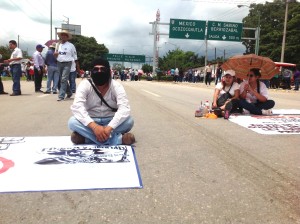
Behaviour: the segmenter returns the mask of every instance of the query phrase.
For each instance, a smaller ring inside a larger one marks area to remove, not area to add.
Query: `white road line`
[[[157,97],[161,97],[161,96],[146,90],[142,89],[143,91]]]
[[[36,96],[41,98],[43,97],[45,97],[52,94],[44,94],[42,95]]]

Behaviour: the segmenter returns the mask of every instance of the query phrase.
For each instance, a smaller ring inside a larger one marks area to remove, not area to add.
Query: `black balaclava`
[[[110,68],[109,62],[105,59],[101,58],[94,59],[93,66],[100,65],[104,66],[106,69],[106,71],[98,71],[97,69],[93,69],[92,72],[91,76],[93,81],[96,84],[94,85],[100,86],[105,85],[105,84],[110,82],[111,79]]]

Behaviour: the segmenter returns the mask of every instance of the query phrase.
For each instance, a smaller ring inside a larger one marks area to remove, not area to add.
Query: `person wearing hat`
[[[249,71],[248,76],[247,74],[248,79],[244,80],[240,85],[240,99],[239,104],[243,109],[247,111],[251,114],[260,115],[271,115],[273,114],[271,109],[274,107],[275,103],[273,100],[269,100],[268,97],[268,90],[265,84],[258,79],[262,76],[261,75],[259,69],[254,68]]]
[[[54,55],[57,59],[57,64],[58,70],[60,77],[60,86],[59,95],[57,101],[63,101],[67,93],[67,98],[69,98],[72,96],[72,92],[69,85],[69,79],[72,63],[72,61],[75,61],[76,65],[76,69],[78,72],[80,71],[79,66],[77,59],[77,54],[75,46],[71,43],[68,41],[72,38],[72,34],[65,30],[60,31],[62,32],[58,32],[58,34],[60,41],[56,46],[55,50]]]
[[[50,45],[45,57],[45,63],[47,66],[47,90],[43,93],[48,94],[52,93],[51,92],[51,85],[53,82],[52,90],[53,94],[57,94],[58,85],[59,79],[59,75],[57,67],[57,61],[55,55],[54,57],[54,52],[56,45],[56,43],[54,42]]]
[[[34,76],[35,92],[44,92],[41,90],[42,84],[42,80],[44,72],[44,67],[45,63],[43,58],[41,54],[44,48],[44,46],[40,44],[39,44],[37,45],[36,46],[36,50],[33,55],[34,69]]]
[[[17,47],[17,42],[14,40],[10,40],[9,43],[9,48],[13,51],[11,55],[10,59],[4,61],[5,64],[9,64],[11,71],[12,76],[13,84],[12,88],[13,92],[10,96],[16,96],[21,95],[21,89],[20,80],[22,75],[21,62],[22,58],[23,60],[23,55],[21,49]]]
[[[222,77],[222,81],[218,83],[217,84],[215,88],[215,92],[214,92],[212,108],[214,109],[214,113],[219,117],[223,115],[225,119],[229,118],[231,112],[235,112],[238,110],[239,102],[238,104],[239,96],[239,84],[235,82],[235,71],[233,70],[228,70],[223,74],[226,74]]]
[[[73,115],[68,122],[69,129],[74,132],[71,135],[71,141],[75,144],[94,143],[98,145],[120,145],[118,144],[130,145],[135,142],[135,138],[133,134],[128,132],[133,128],[134,121],[130,114],[130,106],[124,87],[118,82],[112,79],[109,62],[106,59],[98,58],[93,61],[93,67],[91,75],[91,79],[86,79],[82,80],[77,89],[74,101],[71,110]]]

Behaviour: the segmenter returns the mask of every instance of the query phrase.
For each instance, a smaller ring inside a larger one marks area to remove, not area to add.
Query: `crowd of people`
[[[66,97],[69,98],[76,92],[75,96],[71,109],[73,115],[69,120],[68,124],[69,128],[72,132],[71,137],[71,141],[75,144],[83,144],[94,143],[98,145],[114,145],[123,144],[130,145],[135,142],[135,136],[129,132],[134,125],[134,121],[130,114],[130,105],[124,87],[118,82],[113,79],[117,74],[123,82],[128,78],[132,81],[136,81],[141,80],[142,72],[136,69],[124,70],[118,74],[114,73],[112,75],[109,63],[106,59],[98,58],[94,60],[92,70],[86,75],[88,79],[83,80],[79,85],[77,90],[75,81],[77,74],[81,74],[75,46],[68,41],[73,37],[70,32],[62,30],[58,35],[60,40],[56,43],[52,43],[49,47],[44,59],[41,54],[44,48],[41,44],[36,45],[36,50],[33,55],[33,62],[29,62],[24,66],[21,61],[23,58],[21,49],[17,48],[17,43],[13,40],[9,41],[9,47],[12,51],[10,59],[5,60],[4,63],[9,64],[13,83],[11,96],[17,96],[21,95],[21,87],[20,80],[25,67],[25,73],[28,81],[33,80],[36,93],[54,94],[58,94],[57,101],[63,101]],[[218,116],[228,119],[231,113],[246,113],[258,115],[271,115],[275,102],[268,97],[268,89],[266,84],[261,79],[260,69],[250,69],[245,80],[238,80],[234,70],[223,71],[220,62],[215,71],[215,88],[213,96],[212,108],[214,113]],[[184,74],[183,70],[178,68],[170,70],[170,75],[174,76],[174,82],[205,82],[206,86],[211,85],[213,68],[210,62],[205,68],[204,72],[190,69]],[[295,90],[299,90],[300,73],[297,68],[294,74]],[[42,79],[46,71],[47,69],[47,87],[45,92],[41,91],[42,85]],[[7,94],[4,90],[2,82],[0,78],[0,94]],[[292,77],[286,73],[285,78]]]
[[[122,85],[118,82],[112,79],[111,71],[109,63],[106,59],[98,58],[94,60],[92,71],[87,74],[87,78],[80,83],[77,92],[75,80],[77,73],[81,75],[75,46],[68,41],[73,37],[70,32],[62,30],[58,34],[60,41],[49,46],[45,59],[41,56],[44,46],[40,44],[36,45],[36,50],[33,55],[33,63],[27,66],[34,71],[34,80],[35,92],[49,94],[51,93],[59,95],[57,101],[63,101],[65,97],[70,98],[75,92],[75,97],[71,109],[73,115],[69,120],[69,127],[72,132],[71,137],[71,141],[75,144],[88,144],[88,143],[100,145],[120,145],[118,144],[130,145],[135,142],[135,136],[129,132],[134,125],[134,121],[130,114],[130,108],[128,99],[125,91]],[[23,58],[22,51],[17,46],[16,41],[11,40],[8,45],[12,51],[11,57],[3,62],[7,65],[9,65],[13,82],[12,93],[10,96],[17,96],[21,95],[21,84],[20,80],[22,76],[21,61]],[[41,91],[42,83],[42,79],[45,72],[47,68],[47,88],[45,92]],[[4,90],[1,78],[0,81],[0,94],[7,94]]]

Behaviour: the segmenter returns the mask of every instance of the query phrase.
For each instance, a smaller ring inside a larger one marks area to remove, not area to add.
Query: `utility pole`
[[[50,40],[52,40],[52,0],[50,0]]]
[[[207,33],[208,21],[206,21],[206,27],[205,31],[206,29],[205,42],[205,68],[207,66],[208,54],[208,44]]]
[[[286,6],[285,13],[284,28],[283,33],[282,45],[281,56],[281,62],[284,62],[285,47],[286,37],[287,22],[288,12],[288,6],[289,0],[286,0],[285,2]]]
[[[169,23],[161,23],[160,20],[160,12],[158,8],[156,15],[156,21],[153,22],[149,22],[149,24],[152,24],[152,33],[149,33],[149,34],[154,36],[153,53],[153,75],[154,73],[155,75],[158,64],[158,58],[159,54],[158,52],[157,43],[159,40],[159,36],[162,35],[170,35],[167,33],[161,33],[160,34],[158,25],[169,25]]]

